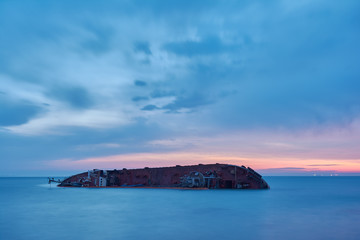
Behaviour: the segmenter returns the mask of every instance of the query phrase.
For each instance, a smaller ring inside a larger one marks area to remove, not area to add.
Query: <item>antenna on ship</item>
[[[48,177],[48,184],[50,184],[50,188],[51,188],[51,184],[52,182],[57,183],[61,183],[61,180],[60,179],[56,180],[53,178]]]

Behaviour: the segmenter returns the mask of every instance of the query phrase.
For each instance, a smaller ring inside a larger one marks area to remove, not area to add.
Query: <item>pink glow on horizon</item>
[[[83,171],[94,168],[109,169],[154,167],[168,166],[219,163],[224,163],[249,166],[254,169],[264,173],[309,173],[313,172],[360,173],[360,152],[358,148],[360,141],[360,122],[355,122],[349,128],[333,127],[297,132],[276,131],[238,132],[225,133],[209,137],[185,137],[173,139],[165,139],[148,142],[148,146],[165,150],[159,153],[140,153],[122,154],[100,157],[93,157],[75,160],[71,159],[63,159],[39,163],[45,169],[54,169]],[[111,146],[122,148],[120,144]]]
[[[129,154],[109,156],[103,157],[89,158],[77,160],[66,159],[56,160],[46,164],[48,169],[58,169],[84,171],[95,168],[108,169],[136,168],[151,167],[158,167],[180,165],[206,164],[217,163],[224,163],[249,166],[256,170],[261,170],[265,172],[271,170],[290,173],[294,171],[307,173],[308,172],[332,172],[336,173],[341,172],[356,172],[360,173],[360,163],[355,160],[346,160],[342,159],[336,160],[310,159],[298,159],[264,158],[260,159],[256,158],[244,158],[228,155],[189,153],[174,152],[172,153],[149,153]]]

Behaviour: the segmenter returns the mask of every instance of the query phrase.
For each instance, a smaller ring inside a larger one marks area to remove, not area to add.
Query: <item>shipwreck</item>
[[[57,182],[59,187],[74,187],[121,188],[168,188],[191,189],[269,189],[270,187],[260,174],[249,167],[226,164],[217,164],[202,164],[187,166],[162,167],[152,168],[147,167],[140,169],[128,169],[124,168],[120,170],[116,169],[110,170],[106,170],[94,169],[68,177],[61,181],[53,178],[49,178],[49,183]]]

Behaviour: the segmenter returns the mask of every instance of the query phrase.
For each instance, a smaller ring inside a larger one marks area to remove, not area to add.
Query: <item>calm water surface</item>
[[[0,239],[9,240],[22,239],[26,240],[39,239],[68,239],[206,239],[349,239],[360,239],[360,177],[265,177],[272,190],[198,190],[134,189],[98,189],[49,187],[46,178],[0,178]]]

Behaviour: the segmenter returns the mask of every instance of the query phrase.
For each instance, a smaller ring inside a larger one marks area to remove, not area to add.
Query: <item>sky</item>
[[[249,166],[264,175],[360,175],[360,4],[359,0],[337,1],[320,0],[226,1],[154,1],[98,1],[0,0],[0,176],[64,176],[95,168],[112,169],[216,163],[225,163]]]

